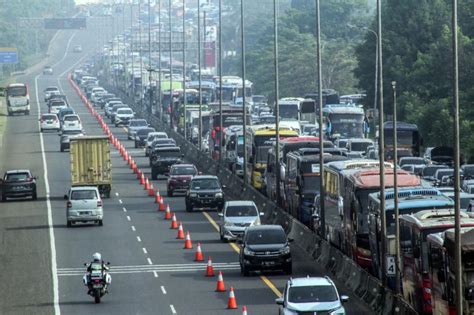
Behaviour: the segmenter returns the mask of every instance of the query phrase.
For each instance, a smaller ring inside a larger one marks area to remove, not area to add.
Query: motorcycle
[[[108,293],[108,287],[111,283],[112,279],[110,274],[103,268],[101,263],[92,263],[88,264],[86,263],[84,264],[88,269],[90,266],[90,271],[86,272],[83,277],[83,281],[85,285],[89,288],[88,294],[94,298],[96,303],[100,303],[103,296]],[[106,265],[111,265],[108,261]]]

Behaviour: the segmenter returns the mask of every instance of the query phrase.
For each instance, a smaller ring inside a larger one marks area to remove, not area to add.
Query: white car
[[[59,112],[63,109],[68,108],[68,106],[66,102],[61,100],[56,101],[56,99],[54,102],[50,102],[49,107],[49,113],[55,114],[59,114]]]
[[[120,125],[126,125],[128,124],[130,120],[134,118],[134,113],[132,109],[130,108],[119,108],[116,113],[114,122],[116,127],[117,127]]]
[[[100,87],[96,87],[92,89],[91,94],[91,100],[94,104],[97,100],[97,97],[98,95],[107,93],[107,92],[104,88]]]
[[[70,227],[77,222],[93,222],[101,226],[103,225],[103,205],[98,188],[94,186],[81,186],[79,187],[71,187],[63,199],[67,200],[66,208],[67,226]]]
[[[82,130],[82,123],[80,118],[79,115],[75,114],[67,114],[69,115],[65,115],[63,119],[62,130],[63,131]]]
[[[46,113],[48,114],[42,114],[40,120],[40,128],[41,132],[45,131],[46,130],[54,130],[59,131],[60,129],[60,122],[58,116],[55,114]]]
[[[165,132],[152,132],[148,134],[145,145],[145,155],[148,156],[149,156],[150,150],[150,148],[154,140],[159,139],[167,139],[168,137],[167,133]]]
[[[61,94],[59,88],[55,86],[49,86],[51,87],[47,87],[44,91],[44,100],[47,101],[51,98],[52,95],[59,95]]]

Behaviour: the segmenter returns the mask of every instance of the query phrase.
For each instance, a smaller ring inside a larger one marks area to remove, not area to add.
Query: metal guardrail
[[[147,119],[157,131],[164,131],[175,140],[188,160],[196,165],[200,169],[205,170],[210,174],[215,174],[226,187],[224,190],[226,195],[236,199],[253,200],[257,206],[264,214],[262,222],[266,224],[280,224],[289,236],[295,240],[294,244],[298,246],[303,250],[327,271],[331,276],[345,284],[354,294],[368,305],[376,314],[391,315],[411,315],[417,313],[401,296],[397,295],[391,290],[383,286],[380,280],[371,275],[359,266],[351,259],[338,250],[294,218],[276,204],[249,185],[245,185],[242,179],[235,175],[225,167],[199,151],[197,147],[155,116],[141,111],[132,99],[123,93],[109,86],[103,86],[108,90],[123,98],[124,102],[131,105],[138,117]]]

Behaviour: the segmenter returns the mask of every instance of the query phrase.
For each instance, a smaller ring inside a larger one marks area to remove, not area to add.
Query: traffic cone
[[[217,283],[216,290],[214,291],[219,292],[224,292],[226,291],[224,282],[222,272],[220,271],[219,270]]]
[[[187,231],[186,236],[184,247],[184,249],[192,249],[192,244],[189,231]]]
[[[148,196],[149,196],[153,197],[154,195],[154,187],[152,182],[151,181],[149,187],[148,192]]]
[[[245,306],[243,306],[242,311],[242,315],[247,315],[247,307]]]
[[[235,296],[233,287],[231,287],[230,290],[229,296],[227,309],[236,309],[238,308]]]
[[[178,229],[178,225],[175,213],[173,213],[172,218],[171,226],[170,229]]]
[[[159,211],[165,211],[165,207],[166,209],[163,197],[160,198]]]
[[[148,176],[145,181],[144,190],[149,190],[150,186],[150,184],[148,178]]]
[[[136,170],[137,178],[138,179],[142,178],[141,177],[141,173],[143,173],[137,168],[139,167],[136,168],[137,172]]]
[[[209,277],[213,277],[214,275],[214,270],[212,264],[212,260],[210,256],[209,255],[208,259],[206,271],[206,275],[204,276]]]
[[[180,221],[177,235],[177,237],[175,238],[179,239],[183,239],[185,238],[182,224]]]
[[[160,194],[159,189],[157,189],[155,199],[155,203],[160,203],[161,199],[161,198]]]
[[[129,165],[131,170],[132,168],[132,173],[134,172],[135,162],[130,155],[130,161]]]
[[[131,154],[128,154],[128,161],[127,161],[130,167],[131,169],[132,167],[132,160],[133,162]]]
[[[140,183],[140,185],[145,185],[145,179],[144,174],[145,173],[141,172]]]
[[[201,245],[198,241],[195,255],[195,260],[193,261],[201,262],[199,261],[204,261],[203,256],[201,249]]]
[[[168,204],[166,207],[165,215],[164,219],[167,220],[171,220],[171,214],[170,209]]]
[[[128,152],[125,152],[124,155],[124,159],[127,163],[128,165],[129,161],[129,157]]]

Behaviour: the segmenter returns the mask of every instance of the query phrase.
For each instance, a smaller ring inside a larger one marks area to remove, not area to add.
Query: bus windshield
[[[400,129],[397,133],[397,144],[401,145],[405,145],[409,146],[413,145],[413,137],[414,139],[413,131],[400,131]],[[386,130],[384,136],[386,145],[391,145],[393,142],[393,130]]]
[[[297,104],[285,105],[280,104],[279,106],[280,112],[279,112],[281,121],[282,120],[291,120],[298,121],[299,119],[298,115],[299,113],[298,107]]]
[[[363,121],[364,117],[360,114],[330,114],[331,132],[333,134],[339,134],[345,138],[363,138]]]
[[[7,94],[8,92],[8,96],[19,97],[23,96],[27,96],[27,90],[26,86],[17,86],[13,87],[8,87]]]

